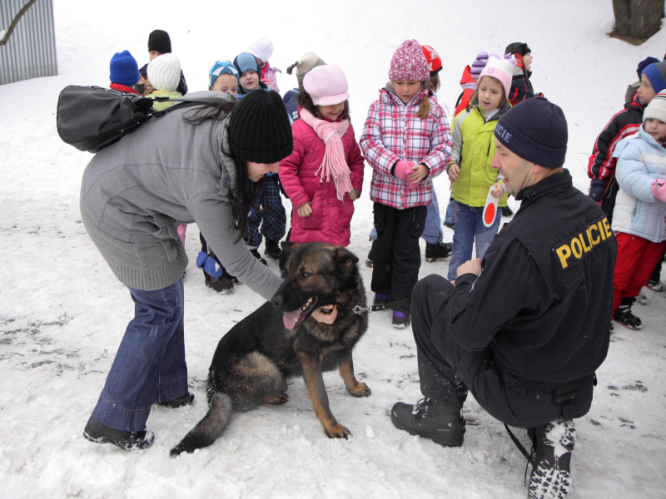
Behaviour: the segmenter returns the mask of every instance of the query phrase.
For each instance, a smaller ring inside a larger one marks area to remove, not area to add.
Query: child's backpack
[[[157,111],[152,108],[154,100],[150,98],[102,87],[66,86],[60,94],[57,106],[57,131],[62,140],[80,150],[95,153],[118,141],[125,135],[132,132],[142,124],[156,116],[159,116],[178,108],[199,104],[203,101],[177,101],[181,103],[162,111]],[[158,98],[157,100],[171,100]]]

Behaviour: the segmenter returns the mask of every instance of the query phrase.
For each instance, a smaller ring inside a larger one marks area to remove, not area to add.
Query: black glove
[[[606,181],[599,179],[593,179],[590,184],[589,195],[595,202],[601,202],[603,198],[606,188]]]

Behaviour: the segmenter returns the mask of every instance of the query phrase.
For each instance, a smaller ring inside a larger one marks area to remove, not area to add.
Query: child
[[[616,175],[620,189],[617,195],[612,226],[617,239],[618,251],[613,282],[613,320],[630,329],[641,329],[641,320],[632,314],[631,307],[642,287],[646,285],[656,264],[663,255],[666,237],[666,157],[666,91],[662,91],[653,98],[643,113],[644,125],[639,128],[637,136],[627,139],[618,145],[619,156]]]
[[[629,85],[625,94],[625,104],[631,103],[635,98],[637,94],[637,91],[641,84],[641,76],[644,69],[649,65],[653,63],[658,63],[661,61],[654,57],[648,57],[639,63],[637,67],[638,81],[634,83]]]
[[[270,172],[263,180],[261,189],[256,200],[257,205],[261,210],[251,210],[246,234],[243,239],[251,251],[263,264],[267,262],[259,255],[258,248],[262,241],[262,236],[265,236],[266,240],[264,255],[277,262],[281,254],[279,243],[286,231],[286,212],[282,203],[279,184],[279,178],[277,174]],[[254,55],[248,52],[243,52],[234,59],[234,64],[240,75],[239,79],[240,85],[238,96],[239,99],[251,92],[261,89],[268,91],[266,84],[259,79],[260,71],[259,63]]]
[[[341,69],[333,65],[326,65],[315,68],[306,75],[298,98],[301,119],[295,122],[292,127],[294,146],[292,154],[280,162],[280,178],[282,185],[292,202],[293,208],[290,242],[304,243],[313,242],[325,242],[333,245],[348,246],[350,241],[350,222],[355,209],[353,203],[360,195],[363,182],[364,159],[356,142],[353,128],[349,120],[348,87],[346,79]]]
[[[481,72],[487,63],[489,57],[487,52],[481,51],[476,57],[471,66],[466,66],[463,72],[463,75],[460,82],[463,91],[459,97],[456,106],[454,117],[467,108],[469,104],[470,98],[477,88],[477,83]]]
[[[532,74],[531,67],[531,63],[533,59],[530,47],[525,43],[519,42],[515,42],[508,45],[505,50],[505,55],[513,55],[516,61],[510,91],[507,95],[512,106],[524,101],[535,96],[530,78]]]
[[[454,149],[447,170],[452,186],[452,194],[456,203],[453,248],[448,274],[448,280],[455,281],[458,267],[472,258],[472,250],[476,238],[476,257],[482,258],[498,230],[501,219],[501,210],[498,210],[493,224],[489,227],[485,227],[482,220],[483,210],[489,190],[497,181],[497,171],[490,166],[495,153],[494,130],[500,117],[511,107],[506,97],[510,88],[514,64],[513,59],[504,59],[491,54],[487,64],[481,72],[476,92],[472,95],[470,107],[455,118],[453,128]],[[507,195],[503,194],[499,201],[499,207],[506,206]]]
[[[260,80],[266,84],[269,90],[273,90],[279,93],[280,91],[278,86],[276,73],[282,72],[280,69],[272,68],[268,62],[274,51],[274,47],[272,42],[268,37],[263,37],[250,44],[248,51],[254,55],[260,67]]]
[[[167,53],[153,59],[149,64],[147,70],[148,79],[155,90],[150,94],[150,98],[154,99],[160,97],[165,97],[171,99],[177,99],[183,97],[177,90],[180,80],[181,67],[178,57],[173,54]],[[169,101],[161,102],[156,100],[152,107],[159,111],[166,109],[172,106],[175,102]]]
[[[611,223],[616,196],[619,188],[615,179],[615,170],[617,159],[614,155],[615,148],[621,140],[636,133],[642,124],[643,111],[657,93],[666,88],[666,61],[648,65],[641,74],[641,85],[638,89],[636,97],[631,103],[625,105],[623,110],[614,115],[596,139],[593,150],[588,163],[588,176],[591,180],[589,192],[590,197],[600,205]]]
[[[139,82],[140,78],[137,62],[128,50],[121,52],[115,53],[110,62],[110,88],[118,91],[140,95],[138,91],[133,88]]]
[[[411,292],[418,279],[420,263],[419,239],[424,229],[427,207],[432,198],[432,179],[442,172],[450,157],[452,143],[448,121],[443,109],[437,102],[431,90],[425,88],[425,82],[430,80],[428,65],[420,44],[415,40],[408,40],[401,44],[393,55],[389,72],[390,82],[380,92],[380,98],[371,105],[360,142],[361,148],[373,170],[371,198],[374,202],[374,224],[379,235],[375,247],[371,289],[376,293],[375,301],[394,302],[393,324],[397,329],[406,327],[410,324],[409,313]]]
[[[234,59],[233,63],[240,75],[239,79],[240,85],[238,98],[241,98],[248,93],[260,88],[265,90],[269,89],[264,82],[260,81],[260,76],[261,70],[258,62],[254,55],[248,52],[243,52]]]
[[[320,66],[327,64],[313,52],[307,52],[298,61],[287,68],[287,74],[291,75],[294,68],[296,68],[296,75],[298,83],[298,87],[286,92],[283,98],[292,124],[300,118],[298,111],[297,97],[300,91],[303,90],[303,81],[306,74],[314,68]]]
[[[239,78],[239,72],[232,62],[227,60],[219,60],[214,64],[209,72],[209,90],[225,93],[230,93],[237,98],[240,83]]]
[[[155,58],[165,54],[170,54],[172,50],[171,47],[171,42],[169,34],[165,31],[161,30],[155,30],[150,33],[148,42],[149,60],[151,61]],[[181,69],[179,83],[175,90],[183,96],[187,94],[188,90],[187,83]]]

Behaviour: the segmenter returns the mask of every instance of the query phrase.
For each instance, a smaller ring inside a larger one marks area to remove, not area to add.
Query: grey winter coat
[[[210,120],[196,126],[185,123],[182,118],[195,113],[196,107],[173,111],[146,123],[134,132],[96,154],[84,171],[80,203],[83,221],[89,234],[118,279],[129,287],[148,291],[161,289],[174,283],[182,276],[188,261],[185,251],[177,232],[178,224],[195,222],[221,262],[229,272],[268,300],[281,284],[281,279],[254,258],[242,240],[235,242],[239,234],[233,225],[231,193],[238,194],[235,162],[223,153],[228,150],[227,118],[221,121]],[[234,99],[218,92],[198,92],[186,95],[185,99]]]

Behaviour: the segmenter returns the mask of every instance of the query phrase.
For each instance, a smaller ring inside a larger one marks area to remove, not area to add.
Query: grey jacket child
[[[283,281],[253,257],[243,241],[235,242],[239,232],[234,228],[230,193],[238,194],[235,162],[223,152],[229,150],[227,126],[228,118],[221,121],[209,120],[196,127],[185,123],[182,118],[194,113],[196,109],[189,107],[149,121],[134,132],[95,155],[84,172],[80,203],[83,222],[91,238],[119,280],[129,287],[148,291],[161,289],[174,283],[182,276],[188,261],[185,251],[177,232],[179,223],[196,223],[224,267],[264,298],[269,299]],[[234,99],[227,94],[216,92],[198,92],[186,95],[185,99]]]

